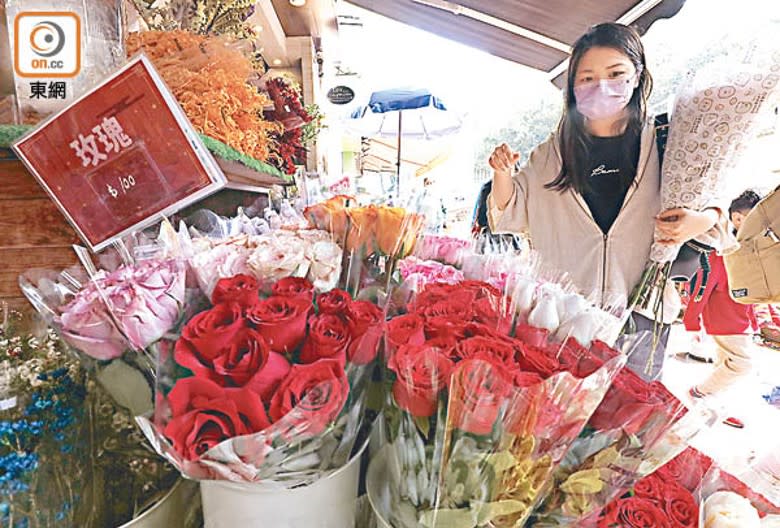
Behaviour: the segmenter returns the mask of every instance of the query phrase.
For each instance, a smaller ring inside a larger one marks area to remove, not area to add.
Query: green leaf
[[[478,526],[477,521],[477,514],[473,510],[461,509],[440,509],[436,510],[430,510],[423,513],[420,518],[420,525],[426,528],[474,528]]]
[[[565,493],[579,495],[584,494],[588,495],[598,493],[602,491],[604,487],[604,483],[601,479],[601,474],[599,469],[588,469],[570,475],[565,482],[560,485],[560,489]]]
[[[153,410],[153,397],[152,390],[143,374],[118,358],[97,371],[97,379],[118,404],[130,410],[134,416],[139,416]]]
[[[513,514],[528,509],[528,505],[522,501],[512,500],[508,499],[484,504],[480,507],[475,507],[478,513],[477,521],[480,526],[491,521],[496,517]]]
[[[492,467],[495,473],[498,474],[508,470],[516,466],[519,461],[508,451],[502,451],[497,453],[493,453],[486,456],[486,460]]]
[[[214,154],[226,160],[240,163],[255,171],[272,175],[285,181],[291,181],[292,177],[284,173],[277,168],[259,160],[250,157],[242,153],[220,141],[204,134],[199,134],[200,138],[208,150]]]
[[[430,429],[430,419],[426,417],[418,417],[414,416],[413,419],[418,429],[423,436],[423,437],[427,439],[429,435]]]

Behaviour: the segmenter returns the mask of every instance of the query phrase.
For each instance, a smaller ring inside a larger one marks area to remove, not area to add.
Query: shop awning
[[[656,19],[671,17],[679,11],[686,0],[391,0],[348,0],[352,4],[455,41],[483,50],[497,56],[549,73],[551,81],[555,79],[566,69],[571,44],[589,27],[600,22],[613,21],[634,25],[643,34]]]

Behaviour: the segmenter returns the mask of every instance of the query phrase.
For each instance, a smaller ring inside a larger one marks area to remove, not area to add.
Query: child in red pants
[[[707,334],[713,337],[717,347],[717,358],[714,370],[706,380],[690,389],[690,395],[695,398],[699,398],[722,392],[750,374],[752,370],[752,356],[755,345],[753,339],[759,327],[754,306],[737,303],[731,299],[729,292],[728,278],[722,257],[713,252],[709,256],[710,271],[708,281],[703,295],[699,300],[693,299],[689,302],[683,321],[687,331],[692,332],[700,331],[702,322]],[[755,192],[747,191],[733,201],[729,210],[733,222],[737,229],[744,215],[761,199]],[[744,428],[744,423],[737,418],[729,417],[723,423],[738,428]],[[697,280],[703,275],[700,270]]]

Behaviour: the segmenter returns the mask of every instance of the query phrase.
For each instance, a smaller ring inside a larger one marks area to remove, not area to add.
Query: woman
[[[658,227],[662,243],[679,244],[703,234],[718,224],[720,234],[726,225],[724,210],[718,203],[699,211],[677,209],[661,212],[660,169],[653,124],[646,116],[647,101],[652,88],[652,78],[647,70],[643,46],[636,31],[624,25],[607,23],[595,26],[575,43],[569,65],[564,111],[556,134],[535,149],[525,167],[514,171],[519,156],[504,143],[494,150],[489,161],[493,171],[493,188],[489,201],[489,221],[494,233],[527,232],[533,247],[549,265],[567,273],[584,294],[596,293],[604,305],[625,302],[640,279],[654,238],[654,227]],[[634,353],[628,364],[647,379],[656,379],[660,373],[668,331],[666,327],[651,359],[649,346],[643,354]],[[665,294],[665,322],[672,322],[679,313],[679,298],[672,287]],[[653,329],[653,320],[634,313],[637,330]]]

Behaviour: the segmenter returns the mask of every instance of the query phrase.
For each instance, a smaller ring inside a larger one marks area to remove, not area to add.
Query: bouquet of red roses
[[[688,440],[702,428],[714,420],[714,413],[698,407],[689,410],[659,382],[648,383],[628,368],[624,368],[617,376],[580,436],[573,444],[556,473],[554,482],[544,502],[533,514],[539,526],[567,526],[591,523],[602,508],[631,489],[639,480],[653,472],[684,449]]]
[[[699,524],[699,507],[694,494],[712,461],[689,447],[674,459],[653,473],[639,480],[627,494],[609,503],[596,518],[584,526],[599,528],[642,528],[646,527],[669,528],[697,528]]]
[[[387,443],[373,464],[384,464],[383,482],[369,483],[369,494],[380,513],[394,526],[464,526],[521,526],[530,513],[555,468],[596,407],[624,361],[621,353],[598,341],[586,348],[574,340],[548,341],[549,332],[516,324],[511,299],[489,284],[481,281],[465,281],[455,284],[431,283],[409,301],[404,314],[388,321],[386,343],[386,378],[388,399],[384,412]],[[521,339],[533,335],[534,344]]]
[[[349,458],[361,423],[369,367],[378,352],[384,325],[384,314],[374,303],[353,300],[346,292],[336,289],[317,295],[311,282],[301,278],[287,278],[277,281],[266,296],[253,276],[239,275],[217,282],[209,307],[183,323],[177,338],[161,344],[159,354],[158,398],[153,416],[139,417],[140,424],[157,449],[187,476],[199,479],[222,479],[253,482],[266,479],[293,484],[307,484],[344,465]]]

